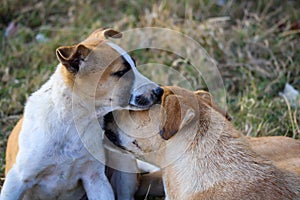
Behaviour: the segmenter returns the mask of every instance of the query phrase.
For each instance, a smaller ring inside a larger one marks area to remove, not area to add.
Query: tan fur
[[[267,137],[246,137],[250,145],[254,152],[263,157],[271,161],[277,167],[283,170],[289,171],[300,175],[300,141],[288,137],[280,136],[269,136]],[[150,188],[149,194],[155,196],[163,196],[164,194],[163,190],[162,175],[161,171],[141,175],[140,180],[139,190],[137,192],[138,196],[146,196],[149,185],[151,185],[151,190]]]
[[[9,137],[7,143],[6,154],[6,158],[5,175],[6,175],[13,165],[15,163],[17,154],[19,150],[18,141],[19,135],[22,127],[23,119],[24,118],[21,118],[16,125],[12,131]]]
[[[256,153],[270,160],[278,167],[289,171],[294,172],[299,174],[300,168],[300,144],[299,146],[300,141],[296,140],[286,137],[274,137],[247,138],[245,139],[249,140],[250,145]],[[150,186],[149,195],[162,196],[163,194],[162,176],[161,171],[149,174],[145,174],[141,176],[139,190],[137,193],[138,196],[146,195]],[[200,90],[195,92],[195,94],[199,95],[204,101],[215,109],[228,119],[232,119],[230,115],[215,104],[211,95],[211,94],[206,91]],[[170,90],[165,91],[165,95],[174,94],[173,90],[177,94],[186,95],[186,91],[179,88],[172,88],[172,91]],[[141,114],[140,112],[139,116],[149,122],[149,118],[148,114]],[[137,117],[135,120],[139,120]]]
[[[61,68],[61,72],[63,76],[65,83],[71,87],[73,87],[75,78],[75,74],[69,73],[69,71],[65,68]]]
[[[300,178],[296,174],[281,170],[274,165],[268,160],[260,156],[252,149],[247,141],[220,112],[217,111],[202,98],[193,93],[177,87],[164,87],[165,94],[162,98],[162,109],[166,114],[165,119],[162,119],[156,114],[160,112],[157,107],[153,108],[148,114],[151,118],[151,127],[158,124],[162,121],[166,120],[166,124],[172,115],[178,117],[179,111],[185,115],[180,117],[180,125],[174,123],[172,131],[172,126],[168,126],[167,133],[159,127],[151,130],[157,133],[160,131],[162,138],[157,134],[149,138],[143,138],[142,128],[150,125],[144,123],[145,112],[131,112],[131,116],[134,116],[135,122],[140,126],[136,126],[128,132],[120,129],[118,134],[124,134],[134,139],[133,145],[121,141],[120,145],[136,155],[137,157],[154,164],[161,165],[165,188],[169,200],[176,199],[194,200],[199,199],[300,199]],[[175,161],[166,166],[162,166],[168,161],[170,151],[182,154]],[[150,157],[144,153],[154,150],[158,150],[158,147],[167,147],[167,151],[163,151],[155,153]],[[184,151],[178,151],[182,143],[190,144]],[[183,113],[189,113],[192,108],[195,116],[191,119]],[[126,120],[128,117],[117,121],[122,124],[130,125]],[[188,123],[182,124],[186,117]],[[172,119],[172,122],[178,123],[178,120]],[[174,144],[171,148],[166,146]],[[174,92],[183,90],[179,93]]]
[[[118,83],[119,80],[111,76],[111,73],[122,69],[123,65],[122,58],[119,57],[119,53],[115,51],[110,47],[106,44],[100,44],[105,39],[93,39],[93,33],[89,38],[77,45],[71,46],[66,46],[58,48],[57,51],[58,58],[60,59],[61,63],[68,62],[74,55],[81,54],[83,58],[88,57],[88,66],[84,66],[85,70],[78,76],[76,76],[65,68],[62,68],[61,72],[63,75],[66,84],[74,88],[74,92],[84,98],[89,99],[96,99],[103,104],[108,104],[110,100],[107,98],[106,94],[111,92],[112,89],[116,89],[115,90],[114,94],[124,94],[124,91],[117,91],[130,87],[127,87],[133,83],[129,81],[123,81],[122,83]],[[121,84],[125,85],[122,87],[116,87]],[[61,54],[67,56],[62,59]],[[94,85],[90,83],[97,83],[98,85]],[[115,88],[111,88],[111,86],[116,86]],[[114,104],[119,102],[110,102]],[[118,99],[119,97],[114,98]],[[58,53],[63,52],[65,53]],[[108,69],[110,70],[103,70]]]
[[[300,176],[300,141],[288,137],[280,136],[276,136],[272,137],[256,137],[258,138],[251,137],[247,138],[249,141],[251,148],[258,154],[272,161],[278,168],[282,169],[296,173]]]
[[[194,93],[200,96],[206,103],[212,107],[217,111],[220,113],[230,121],[232,120],[232,118],[229,113],[225,110],[219,107],[214,101],[212,96],[209,92],[202,90],[197,90],[199,91],[195,91]]]

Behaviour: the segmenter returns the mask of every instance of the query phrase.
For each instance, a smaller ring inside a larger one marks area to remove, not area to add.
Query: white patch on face
[[[136,66],[135,66],[134,62],[127,52],[119,46],[113,43],[109,42],[106,43],[110,46],[123,56],[125,60],[129,63],[133,70],[134,69],[135,69]]]
[[[129,64],[134,75],[134,82],[132,88],[131,95],[131,99],[129,104],[134,106],[134,110],[136,110],[141,107],[148,107],[153,104],[156,99],[152,97],[153,95],[153,90],[160,86],[157,85],[157,84],[151,81],[140,73],[137,69],[133,60],[126,51],[119,46],[113,43],[109,42],[105,43],[107,44],[119,53]],[[142,95],[144,98],[149,100],[148,106],[144,104],[142,105],[136,100],[141,97]]]

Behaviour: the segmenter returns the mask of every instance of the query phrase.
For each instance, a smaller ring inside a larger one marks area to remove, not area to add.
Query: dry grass
[[[0,149],[1,153],[0,164],[1,172],[0,177],[3,176],[6,140],[12,128],[22,113],[24,105],[29,94],[37,89],[47,80],[57,64],[55,50],[58,46],[76,43],[97,27],[113,27],[122,31],[136,27],[146,27],[150,26],[170,28],[188,35],[200,43],[217,62],[227,91],[227,101],[230,112],[234,118],[234,124],[246,134],[254,136],[271,135],[285,135],[299,138],[299,108],[292,107],[289,111],[286,101],[277,94],[282,91],[286,81],[300,90],[300,12],[300,1],[262,1],[224,1],[225,5],[218,5],[216,1],[201,0],[194,3],[189,1],[179,0],[175,3],[168,1],[149,1],[145,3],[141,0],[129,4],[124,0],[98,2],[94,0],[80,1],[71,0],[59,1],[32,1],[3,0],[0,9],[0,37],[1,41],[0,72],[1,85],[0,90]],[[175,67],[179,71],[183,73],[193,84],[194,88],[203,87],[202,79],[195,76],[192,71],[186,70],[189,66],[189,62],[167,52],[140,50],[132,53],[139,64],[153,62]],[[5,29],[12,20],[18,24],[18,32],[6,38],[4,34]],[[34,38],[40,32],[49,38],[48,43],[40,43]],[[151,78],[159,78],[159,75],[148,69],[140,69]],[[170,84],[177,84],[175,82],[170,79]]]

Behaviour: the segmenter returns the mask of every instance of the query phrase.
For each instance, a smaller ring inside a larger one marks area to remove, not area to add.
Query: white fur
[[[133,95],[130,103],[134,105],[134,101],[135,97],[142,95],[149,95],[150,97],[151,88],[153,88],[153,82],[151,81],[140,73],[137,69],[132,59],[124,49],[123,49],[119,46],[113,43],[109,42],[106,43],[110,46],[123,56],[126,61],[131,65],[133,73],[134,73],[135,80],[134,82],[132,94]],[[144,92],[148,90],[148,94]]]
[[[1,195],[1,200],[8,199],[14,200],[19,198],[24,193],[24,199],[79,199],[84,194],[83,189],[78,185],[78,181],[82,180],[84,188],[88,195],[89,199],[114,199],[112,189],[106,178],[104,171],[105,166],[94,158],[85,148],[78,134],[73,120],[72,105],[71,99],[73,94],[70,88],[64,85],[62,76],[60,72],[61,64],[57,69],[48,82],[41,87],[38,91],[32,94],[29,98],[25,108],[23,126],[19,138],[19,151],[15,164],[8,174]],[[99,142],[100,146],[88,147],[96,150],[99,157],[105,157],[100,139]],[[87,139],[94,140],[96,134],[92,129],[84,133]],[[82,120],[82,124],[77,124],[77,126],[84,127],[88,126],[89,120]],[[81,113],[89,117],[90,113]]]
[[[160,168],[154,165],[141,160],[137,159],[137,165],[139,169],[143,172],[147,172],[151,173],[156,172],[160,170]]]
[[[10,200],[23,199],[27,200],[42,199],[49,199],[72,200],[80,199],[86,191],[89,200],[113,200],[114,196],[113,191],[105,175],[105,165],[97,160],[105,161],[105,155],[102,141],[103,133],[99,126],[97,119],[93,112],[95,107],[79,97],[74,93],[70,87],[65,84],[61,69],[63,67],[60,63],[55,72],[47,82],[37,91],[30,96],[26,104],[24,114],[24,119],[19,137],[19,151],[15,163],[8,173],[1,193],[0,200]],[[159,86],[149,80],[139,73],[135,67],[134,62],[126,52],[118,46],[111,43],[107,43],[113,48],[122,55],[127,61],[131,65],[135,79],[132,86],[131,96],[137,96],[150,91]],[[132,198],[133,192],[123,192],[128,189],[121,186],[128,184],[134,186],[136,178],[135,174],[127,175],[115,175],[115,177],[127,177],[115,186],[120,190],[117,196],[119,200]],[[101,107],[95,109],[102,111],[102,116],[108,111]],[[151,86],[145,87],[141,87],[142,82]],[[128,162],[136,162],[133,160],[128,160]],[[112,110],[120,107],[115,106]]]
[[[134,62],[127,52],[119,46],[113,43],[109,42],[106,43],[110,46],[123,56],[133,69],[134,71],[134,69],[136,70]]]

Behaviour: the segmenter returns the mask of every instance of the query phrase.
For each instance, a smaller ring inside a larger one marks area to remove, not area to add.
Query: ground
[[[55,49],[60,46],[74,44],[81,40],[98,27],[112,27],[121,31],[125,31],[133,28],[150,27],[162,27],[172,29],[187,35],[197,41],[216,62],[224,83],[226,91],[226,100],[229,112],[233,117],[233,124],[245,134],[253,136],[284,135],[299,139],[299,130],[300,122],[299,107],[292,106],[279,95],[287,82],[300,90],[300,2],[291,0],[283,1],[276,0],[270,1],[265,0],[249,1],[215,0],[211,1],[203,0],[193,2],[185,0],[169,1],[146,1],[138,0],[131,3],[124,0],[113,1],[109,0],[100,1],[92,0],[82,1],[65,0],[43,1],[3,0],[0,9],[0,87],[0,177],[4,176],[6,140],[11,130],[22,114],[26,100],[31,93],[39,88],[49,77],[53,72],[58,62],[55,55]],[[169,52],[148,49],[131,52],[138,65],[149,63],[157,63],[172,67],[183,75],[196,89],[205,88],[203,80],[192,71],[190,62]],[[141,72],[150,78],[157,80],[161,79],[170,80],[165,84],[179,84],[166,74],[159,73],[147,68],[141,68]],[[10,23],[12,28],[7,29]]]

